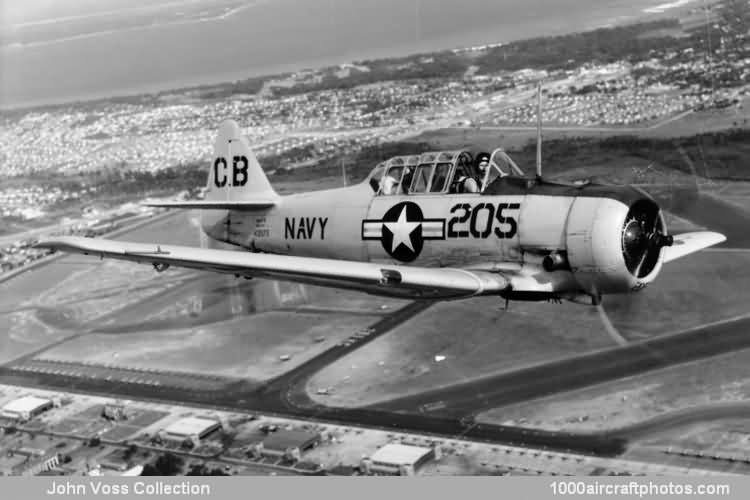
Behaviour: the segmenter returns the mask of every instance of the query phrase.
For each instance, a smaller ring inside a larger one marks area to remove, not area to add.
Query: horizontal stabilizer
[[[685,256],[705,248],[711,246],[724,242],[726,238],[723,234],[712,232],[694,232],[690,233],[685,233],[673,236],[674,240],[673,245],[668,247],[663,247],[663,262],[669,262]]]
[[[178,201],[172,202],[144,203],[143,205],[151,207],[168,208],[197,209],[234,210],[253,210],[266,209],[274,206],[277,202],[270,200],[227,200],[223,201],[219,200],[200,200],[198,201]]]

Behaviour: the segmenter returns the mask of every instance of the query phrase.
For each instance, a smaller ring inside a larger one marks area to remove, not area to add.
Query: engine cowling
[[[575,278],[584,290],[593,296],[609,293],[619,293],[641,289],[656,278],[661,269],[662,263],[661,248],[672,244],[672,237],[667,235],[665,222],[656,202],[644,196],[628,204],[613,198],[578,197],[574,200],[568,215],[566,226],[566,245],[568,262]]]

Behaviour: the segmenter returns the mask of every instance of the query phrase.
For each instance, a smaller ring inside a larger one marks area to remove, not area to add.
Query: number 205
[[[516,219],[512,216],[505,215],[505,210],[517,210],[521,207],[519,203],[500,203],[496,206],[490,203],[481,203],[472,207],[469,203],[460,203],[453,206],[450,211],[455,216],[448,220],[448,229],[447,234],[449,238],[466,238],[470,236],[476,238],[487,238],[494,232],[496,237],[502,239],[512,238],[516,235],[518,227]],[[479,216],[486,210],[486,217],[482,221]]]

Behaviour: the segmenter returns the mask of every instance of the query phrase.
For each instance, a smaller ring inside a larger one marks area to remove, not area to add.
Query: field
[[[715,453],[724,456],[732,456],[747,459],[750,446],[750,423],[746,416],[741,418],[728,418],[713,422],[704,422],[667,429],[657,435],[651,436],[640,441],[626,456],[637,458],[653,450],[670,450],[674,452],[685,450],[707,454]]]
[[[412,143],[430,143],[435,149],[444,150],[463,149],[491,151],[501,146],[506,151],[516,150],[536,141],[536,131],[532,128],[498,128],[482,127],[480,128],[447,128],[428,131],[407,140]],[[544,130],[543,141],[581,137],[600,138],[611,136],[615,131],[588,130],[581,128],[572,130]],[[533,171],[534,165],[518,165],[522,169],[529,172]]]
[[[610,296],[604,298],[604,307],[613,323],[625,338],[637,339],[681,331],[701,325],[748,314],[747,306],[750,301],[750,251],[737,251],[717,249],[710,249],[664,265],[661,273],[654,282],[641,292],[627,296]]]
[[[702,192],[720,199],[733,205],[743,212],[750,214],[750,183],[746,182],[737,181],[735,182],[715,182],[701,187]]]
[[[441,303],[324,369],[311,378],[307,386],[308,394],[321,403],[336,406],[355,406],[366,405],[524,367],[615,345],[615,341],[606,332],[596,308],[573,304],[524,303],[512,302],[508,311],[503,311],[499,299],[480,298],[457,302]],[[665,266],[659,279],[644,291],[626,297],[608,296],[604,298],[604,309],[620,336],[630,341],[671,333],[746,314],[750,295],[750,253],[715,250],[697,254]],[[331,395],[316,395],[320,387],[332,388]],[[446,357],[439,362],[435,356]]]
[[[126,368],[165,368],[175,370],[264,380],[277,375],[316,355],[377,320],[383,313],[398,307],[402,302],[385,299],[374,301],[366,295],[263,280],[246,281],[215,274],[177,271],[177,276],[157,279],[147,287],[148,294],[134,293],[137,282],[121,283],[119,287],[109,283],[110,278],[128,281],[128,269],[142,269],[153,275],[148,267],[124,263],[109,265],[96,263],[93,269],[84,272],[96,272],[103,289],[96,288],[74,305],[63,303],[57,310],[52,302],[44,315],[38,310],[23,313],[33,318],[66,315],[70,323],[81,321],[79,310],[101,312],[106,300],[107,312],[87,321],[86,335],[62,343],[40,354],[42,358],[60,361],[111,364]],[[76,293],[76,286],[54,288],[59,292]],[[104,289],[116,290],[110,296],[102,298]],[[279,362],[280,356],[290,356],[290,362]]]
[[[511,303],[508,311],[504,311],[502,301],[496,298],[479,298],[464,301],[440,303],[319,372],[308,383],[308,394],[322,403],[335,406],[356,406],[369,404],[479,377],[580,352],[614,345],[610,338],[600,333],[601,325],[596,309],[571,304]],[[319,396],[314,393],[321,387],[334,388],[330,396]],[[568,327],[563,331],[559,326],[563,320]],[[436,356],[444,356],[444,360],[436,361]]]
[[[42,353],[44,358],[59,361],[105,363],[125,368],[160,369],[264,380],[277,376],[329,348],[358,330],[376,321],[376,316],[336,314],[290,313],[269,311],[251,316],[184,330],[138,331],[121,334],[91,334],[68,341]],[[289,361],[279,361],[282,355],[291,356]]]
[[[477,416],[480,422],[506,423],[545,429],[579,431],[613,430],[633,425],[667,413],[705,405],[715,406],[719,403],[744,402],[750,397],[750,380],[746,368],[750,358],[750,348],[740,351],[650,372],[609,383],[605,383],[520,404],[490,410]],[[666,442],[674,442],[663,433],[671,431],[678,432],[674,425],[654,426],[640,433],[639,441],[664,438]],[[727,418],[731,418],[733,411],[727,411]]]
[[[0,362],[4,363],[65,338],[69,333],[57,331],[38,321],[33,315],[25,313],[0,314],[0,324],[3,330],[0,334]]]
[[[32,229],[31,225],[22,220],[8,217],[0,220],[0,237],[7,235]]]
[[[56,259],[52,263],[34,268],[0,284],[0,362],[6,362],[44,347],[88,328],[88,323],[120,308],[162,292],[175,282],[168,279],[160,283],[154,271],[146,266],[135,266],[113,261],[104,262],[87,256],[72,255]],[[160,238],[166,232],[173,235],[176,244],[197,244],[197,231],[185,231],[185,226],[191,227],[186,214],[165,218],[121,237],[147,241]],[[176,275],[178,281],[183,272]]]
[[[653,137],[661,137],[665,138],[690,136],[699,133],[719,131],[734,127],[747,127],[747,121],[750,116],[750,97],[741,98],[740,107],[734,106],[691,113],[680,119],[672,121],[663,126],[648,130],[647,134]]]

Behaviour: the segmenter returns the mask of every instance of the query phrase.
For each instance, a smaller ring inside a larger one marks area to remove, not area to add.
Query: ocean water
[[[8,36],[14,24],[33,23],[41,38],[18,43],[0,33],[0,107],[4,108],[142,92],[235,80],[252,76],[366,59],[516,40],[547,34],[559,34],[668,14],[670,9],[652,7],[672,3],[665,0],[236,0],[224,0],[234,8],[228,14],[178,22],[152,14],[152,25],[144,26],[133,22],[134,16],[147,16],[137,8],[144,1],[127,3],[123,0],[80,0],[79,10],[65,12],[60,2],[28,1],[39,8],[22,12],[5,9],[5,25],[0,27]],[[194,14],[203,7],[202,0],[169,0],[158,13],[193,9]],[[106,20],[97,12],[106,10],[107,1],[112,5]],[[79,18],[95,7],[99,9],[82,22]],[[55,37],[44,33],[45,25],[55,29]],[[55,5],[55,9],[44,11],[46,4]],[[122,27],[112,23],[119,15]]]

